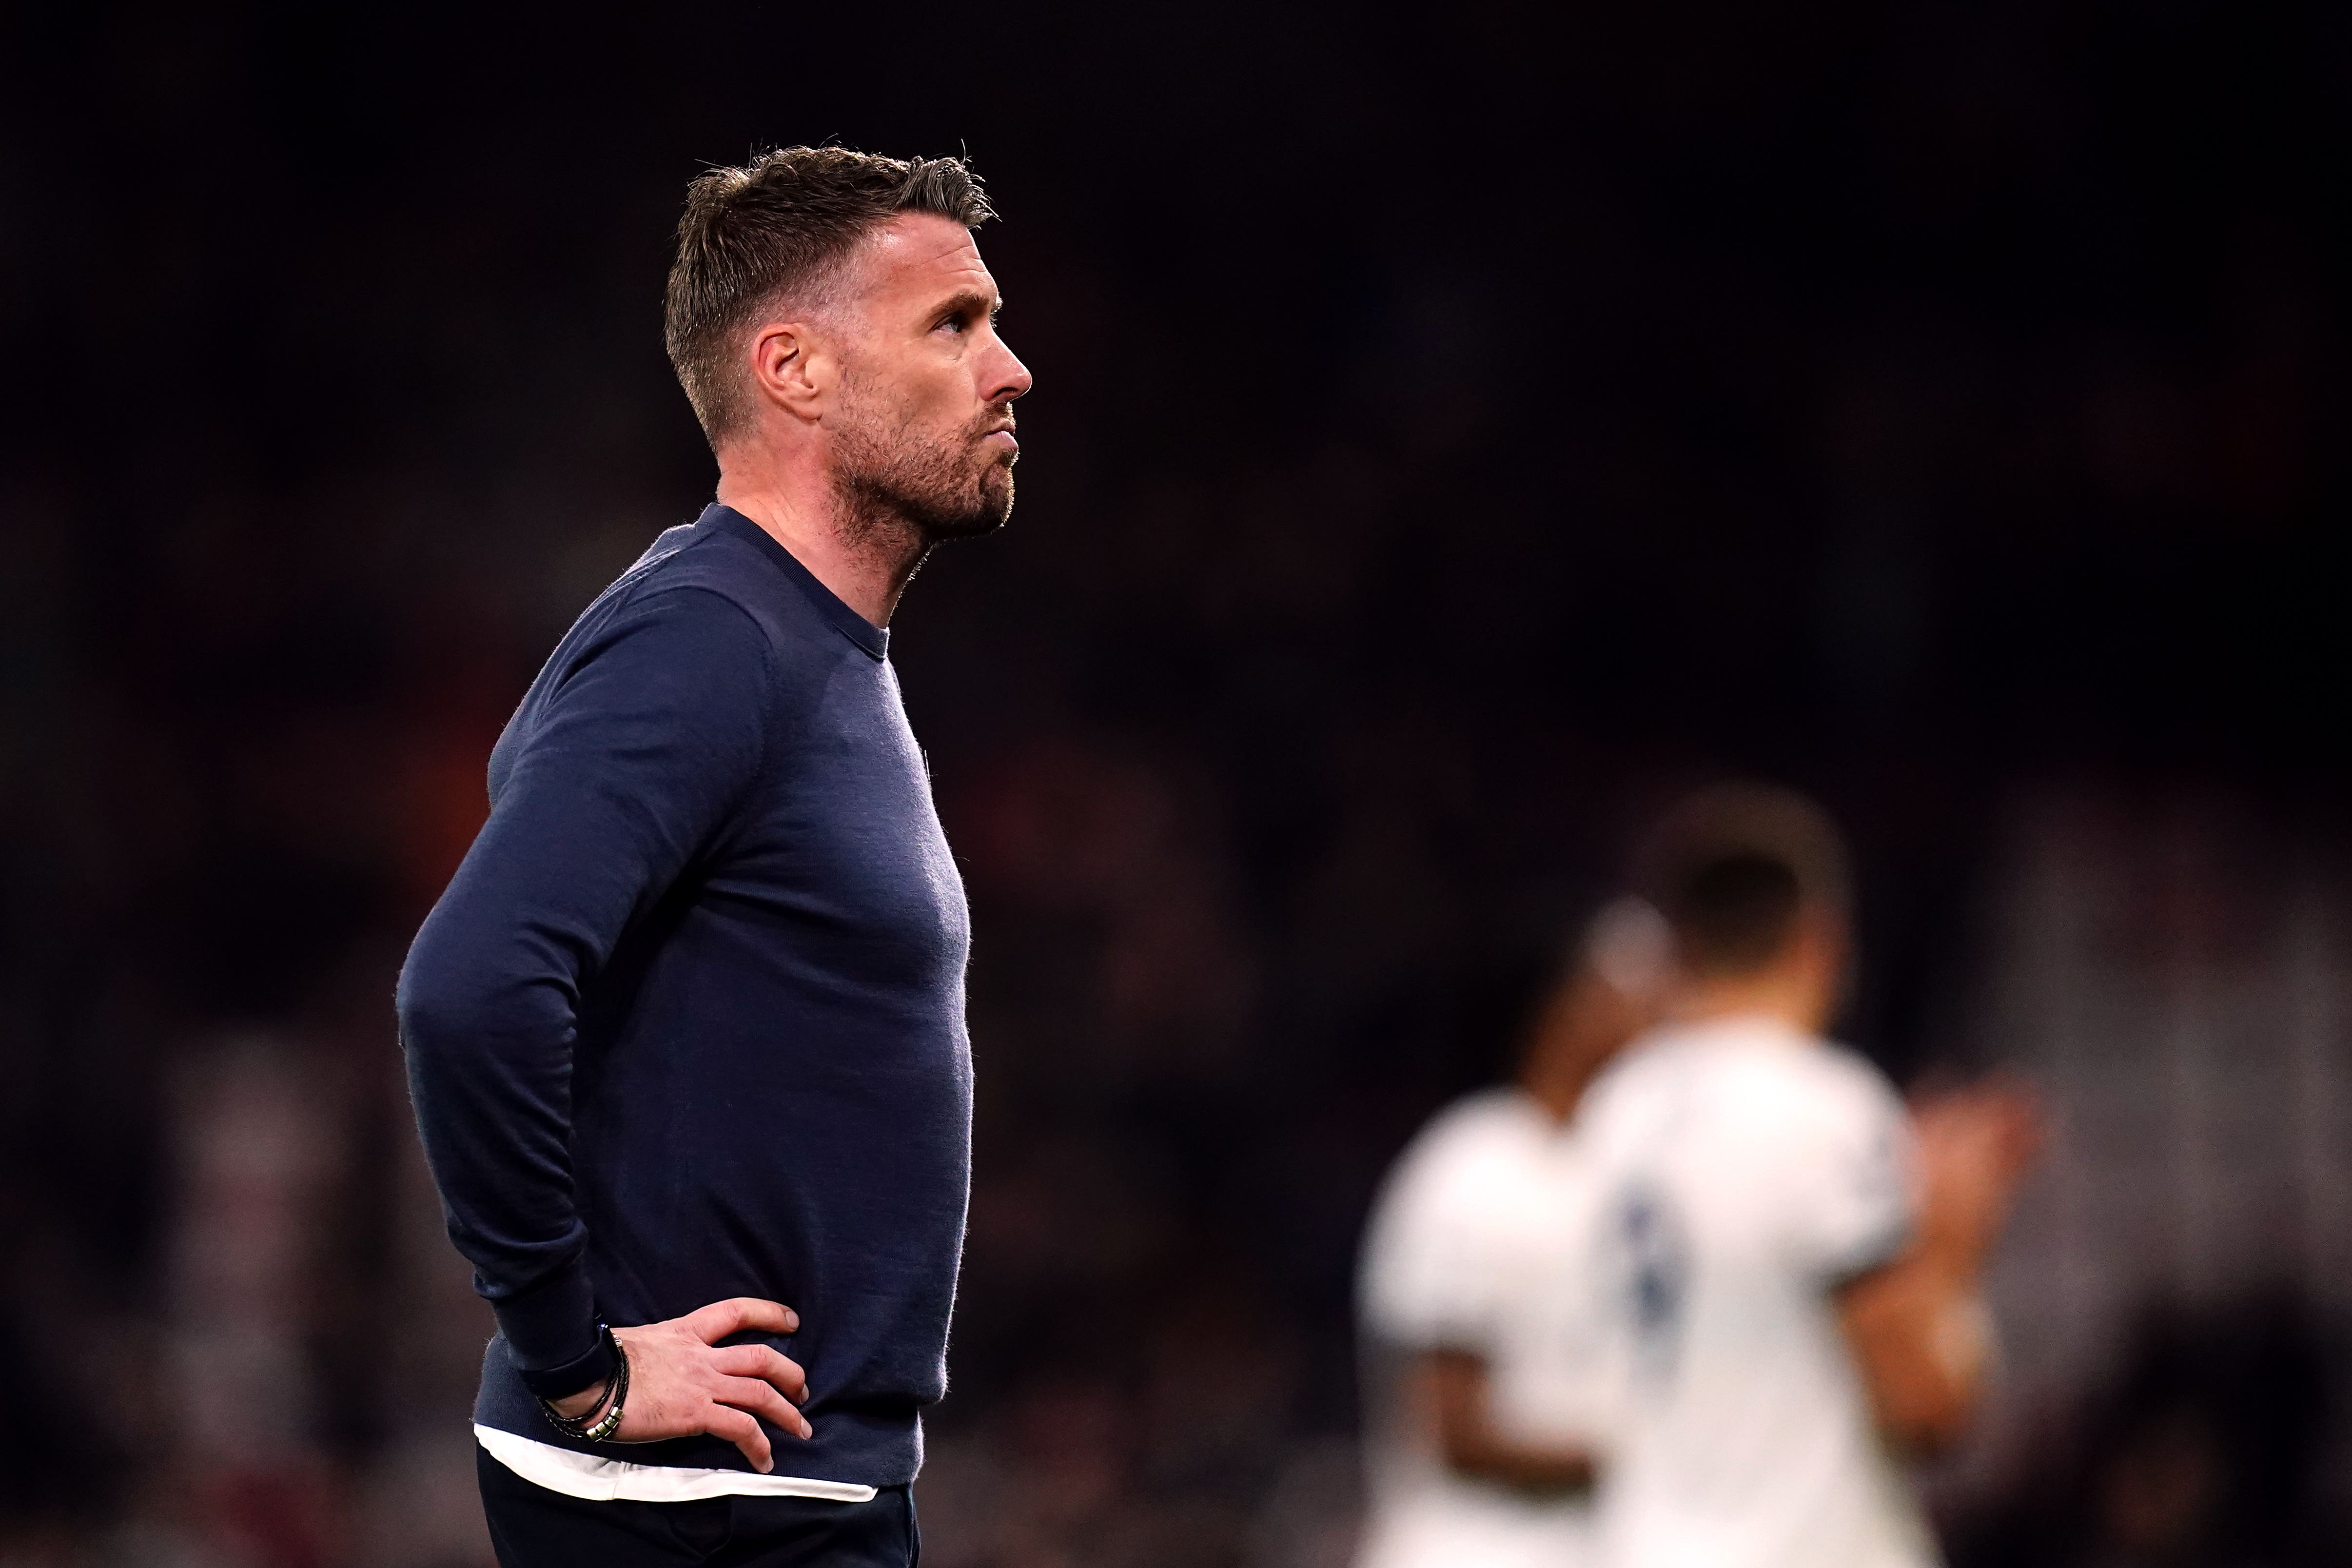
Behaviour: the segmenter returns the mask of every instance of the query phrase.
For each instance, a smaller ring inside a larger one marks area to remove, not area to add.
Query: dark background
[[[1735,773],[1817,791],[1857,837],[1866,965],[1847,1032],[1903,1079],[1998,1057],[1958,1024],[2005,800],[2053,777],[2120,803],[2217,791],[2332,856],[2347,756],[2340,720],[2352,22],[2344,12],[2172,0],[2152,5],[1706,5],[1318,14],[1270,5],[876,10],[16,7],[0,22],[0,1521],[26,1562],[131,1561],[167,1536],[241,1563],[467,1560],[340,1545],[413,1406],[455,1432],[462,1411],[398,1343],[419,1270],[463,1279],[456,1256],[394,1242],[414,1206],[387,998],[401,949],[478,823],[488,745],[567,620],[656,533],[707,500],[713,468],[660,350],[659,292],[684,182],[763,144],[831,138],[888,153],[969,151],[1005,216],[981,243],[1009,299],[1003,331],[1036,374],[1011,529],[938,555],[908,593],[894,652],[974,899],[980,1171],[945,1447],[1057,1479],[1030,1520],[950,1563],[1274,1561],[1286,1458],[1351,1430],[1349,1270],[1372,1184],[1413,1125],[1450,1093],[1492,1077],[1568,921],[1609,889],[1627,833],[1676,787]],[[223,1458],[180,1419],[192,1313],[189,1131],[224,1052],[311,1096],[335,1131],[291,1226],[292,1461]],[[2042,1495],[1974,1504],[2021,1560],[2067,1561],[2099,1527],[2046,1476]],[[2288,1365],[2317,1342],[2193,1325]],[[2272,1519],[2318,1517],[2290,1475]],[[2237,1550],[2294,1556],[2296,1521]],[[2245,1430],[2304,1430],[2258,1397]]]

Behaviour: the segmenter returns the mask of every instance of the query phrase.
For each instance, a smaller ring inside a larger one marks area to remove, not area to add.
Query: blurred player
[[[2033,1142],[2031,1110],[2014,1092],[1978,1089],[1910,1115],[1875,1068],[1822,1037],[1842,995],[1848,942],[1846,879],[1835,831],[1812,806],[1779,792],[1737,789],[1703,795],[1667,820],[1641,879],[1672,931],[1676,968],[1668,1021],[1628,1047],[1590,1089],[1578,1130],[1606,1194],[1595,1275],[1617,1310],[1627,1362],[1624,1418],[1601,1490],[1600,1534],[1608,1568],[1922,1568],[1938,1557],[1895,1458],[1949,1442],[1970,1412],[1988,1338],[1977,1280]]]
[[[1440,1113],[1406,1151],[1385,1187],[1370,1227],[1361,1279],[1373,1502],[1360,1568],[1575,1568],[1588,1560],[1595,1443],[1606,1421],[1608,1386],[1599,1357],[1604,1339],[1579,1265],[1597,1200],[1567,1129],[1586,1085],[1609,1057],[1647,1023],[1665,961],[1666,932],[1654,910],[1630,900],[1606,909],[1591,926],[1533,1026],[1515,1085],[1473,1095]]]

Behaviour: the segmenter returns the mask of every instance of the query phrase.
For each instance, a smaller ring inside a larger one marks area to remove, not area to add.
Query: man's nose
[[[995,384],[986,396],[989,403],[1008,403],[1024,395],[1031,388],[1034,379],[1031,374],[1018,358],[1007,348],[1003,354],[1003,363],[993,378]]]

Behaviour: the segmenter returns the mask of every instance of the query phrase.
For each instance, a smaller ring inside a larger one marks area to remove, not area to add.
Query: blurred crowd
[[[1022,501],[1004,537],[943,552],[910,588],[892,648],[975,907],[976,1184],[950,1368],[918,1498],[939,1568],[1343,1563],[1360,1506],[1350,1289],[1360,1225],[1383,1167],[1433,1108],[1501,1072],[1558,944],[1615,880],[1629,830],[1684,785],[1732,772],[1787,777],[1825,798],[1856,841],[1862,977],[1842,1031],[1906,1085],[2003,1063],[2042,1090],[2054,1131],[1992,1283],[2004,1371],[1975,1441],[1930,1482],[1954,1564],[2294,1564],[2340,1561],[2352,1475],[2341,1383],[2352,1312],[2352,872],[2338,803],[2352,768],[2323,673],[2339,662],[2352,34],[2286,8],[2082,5],[1752,16],[1705,4],[1590,22],[1467,13],[1407,51],[1370,26],[1248,12],[1079,16],[780,94],[761,51],[864,61],[851,22],[713,16],[688,45],[670,14],[526,21],[111,6],[0,18],[0,1564],[325,1568],[346,1524],[383,1568],[484,1564],[464,1415],[488,1327],[415,1157],[388,1002],[402,950],[481,818],[488,746],[562,626],[660,530],[700,508],[709,468],[658,344],[663,240],[696,159],[829,134],[892,153],[969,145],[1009,220],[981,237],[1038,389],[1024,406]]]

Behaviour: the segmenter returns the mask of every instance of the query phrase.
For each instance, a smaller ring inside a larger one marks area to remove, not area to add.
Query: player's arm
[[[1835,1293],[1841,1321],[1881,1432],[1890,1443],[1907,1451],[1934,1452],[1958,1440],[1974,1409],[1989,1350],[1988,1322],[1979,1292],[1981,1272],[2038,1138],[2031,1103],[2014,1090],[1994,1089],[1955,1095],[1921,1109],[1915,1116],[1921,1194],[1915,1242],[1895,1260],[1842,1285]]]
[[[1579,1447],[1530,1445],[1504,1435],[1492,1417],[1485,1359],[1468,1352],[1444,1349],[1423,1352],[1414,1371],[1424,1396],[1419,1403],[1435,1423],[1438,1449],[1448,1468],[1459,1475],[1541,1497],[1581,1493],[1593,1485],[1596,1468],[1592,1455]]]

